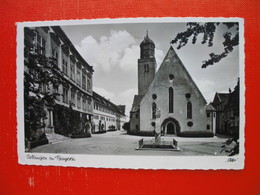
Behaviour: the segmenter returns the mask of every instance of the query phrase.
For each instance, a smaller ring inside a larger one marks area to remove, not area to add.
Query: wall
[[[170,117],[176,119],[179,123],[180,127],[180,131],[206,130],[206,103],[203,97],[200,93],[195,85],[187,73],[181,62],[173,50],[169,50],[169,51],[164,61],[159,69],[156,74],[155,78],[143,100],[141,101],[140,110],[140,120],[141,130],[147,131],[151,131],[155,128],[150,124],[156,120],[151,119],[151,112],[152,102],[155,102],[161,111],[161,116],[160,121],[162,125],[164,120]],[[174,92],[174,98],[173,113],[169,113],[169,88],[172,87]],[[192,119],[187,119],[187,103],[189,100],[192,104]],[[190,98],[186,98],[184,95],[188,93],[192,94]],[[174,76],[173,80],[168,79],[170,74],[173,74]],[[153,93],[157,95],[157,97],[154,101],[152,97]],[[190,128],[187,124],[190,120],[193,124]]]

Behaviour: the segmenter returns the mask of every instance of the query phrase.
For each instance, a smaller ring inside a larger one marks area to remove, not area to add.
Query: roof
[[[206,106],[206,110],[209,111],[216,111],[212,104],[211,103],[207,105]]]
[[[59,35],[63,42],[66,42],[67,45],[69,45],[70,49],[74,56],[75,54],[77,58],[90,72],[94,73],[92,72],[94,72],[93,67],[88,64],[79,53],[70,40],[61,28],[60,26],[51,26],[51,27],[56,34]]]
[[[122,109],[123,108],[121,107],[125,105],[119,105],[121,106],[119,107],[113,103],[109,100],[103,97],[97,93],[93,91],[93,98],[95,102],[97,102],[102,105],[122,115],[126,115],[125,114]]]
[[[148,30],[146,35],[147,36],[145,36],[143,41],[142,41],[140,45],[142,46],[144,44],[151,44],[155,45],[153,41],[149,38],[148,34]]]
[[[157,79],[158,78],[163,74],[159,73],[162,72],[163,69],[167,69],[165,68],[170,60],[172,62],[171,64],[173,67],[173,63],[175,60],[179,60],[179,66],[182,70],[187,76],[188,80],[189,78],[190,85],[193,85],[196,91],[200,96],[204,104],[206,105],[207,103],[203,95],[198,87],[187,70],[182,62],[175,51],[171,45],[164,59],[156,73],[154,78],[149,87],[145,95],[148,94],[148,90],[149,92],[152,88]]]
[[[144,96],[145,95],[135,95],[134,98],[131,111],[129,112],[137,112],[138,111],[140,107],[140,103]]]

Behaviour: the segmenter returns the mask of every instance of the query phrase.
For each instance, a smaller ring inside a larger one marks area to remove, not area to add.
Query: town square
[[[146,23],[118,24],[47,26],[34,26],[24,27],[24,141],[24,151],[28,153],[42,153],[104,155],[158,156],[231,156],[239,154],[240,118],[240,80],[238,50],[238,22],[220,23],[214,22]],[[200,37],[199,33],[203,35],[202,43],[195,44]],[[209,56],[208,50],[213,44],[212,52]],[[193,36],[192,42],[196,47],[187,42]],[[218,40],[224,40],[223,45]],[[160,29],[164,29],[160,35]]]

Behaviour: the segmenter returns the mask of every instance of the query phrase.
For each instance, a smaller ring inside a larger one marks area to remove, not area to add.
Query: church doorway
[[[180,127],[179,122],[175,119],[171,117],[170,117],[166,119],[165,119],[162,124],[161,127],[162,135],[178,135],[178,134],[180,131]]]
[[[174,123],[170,122],[169,122],[166,127],[167,131],[166,135],[167,134],[176,134],[176,129]]]

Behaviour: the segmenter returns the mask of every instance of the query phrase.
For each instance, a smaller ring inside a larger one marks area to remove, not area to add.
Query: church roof
[[[140,103],[144,96],[145,95],[136,95],[135,94],[134,99],[132,106],[131,112],[135,112],[139,110],[140,106]]]
[[[145,36],[143,41],[142,41],[140,45],[142,46],[144,44],[151,44],[155,45],[153,41],[149,38],[148,34],[148,30],[146,35],[147,36]]]
[[[166,65],[170,60],[172,63],[172,65],[174,60],[180,61],[179,66],[187,76],[189,80],[190,84],[191,85],[193,86],[195,90],[200,96],[205,104],[207,103],[204,97],[194,81],[189,73],[179,58],[177,54],[173,48],[172,46],[171,46],[168,51],[161,65],[155,75],[155,77],[150,86],[147,92],[153,87],[153,83],[155,83],[156,78],[157,78],[162,70],[163,68],[164,70]]]

